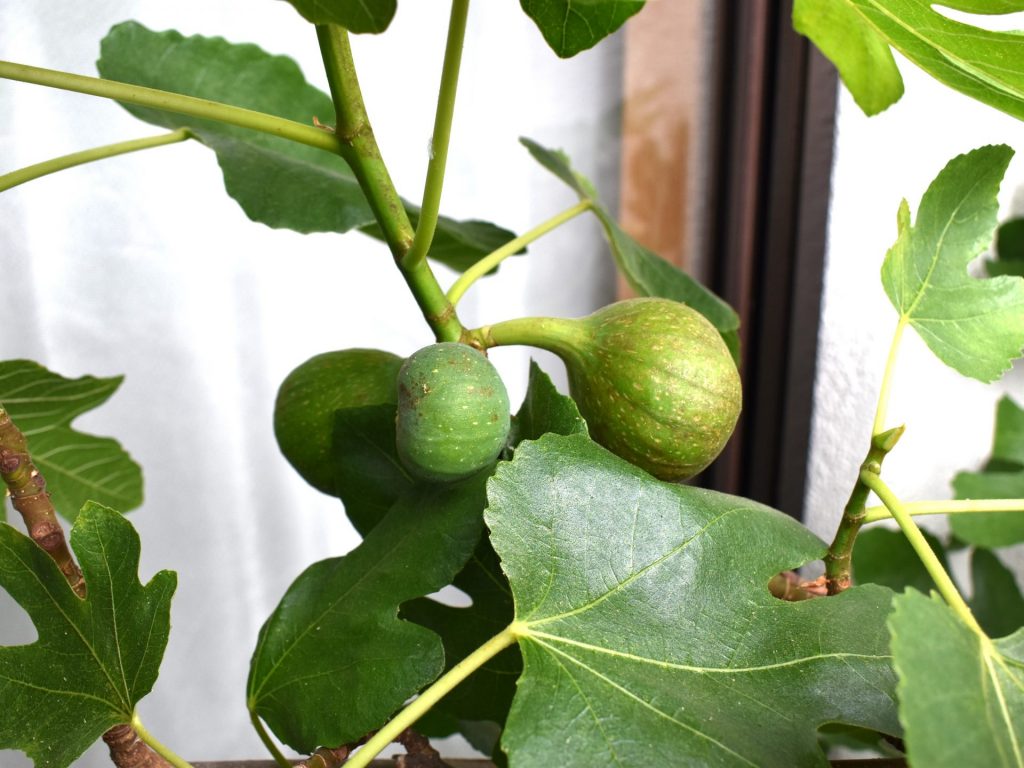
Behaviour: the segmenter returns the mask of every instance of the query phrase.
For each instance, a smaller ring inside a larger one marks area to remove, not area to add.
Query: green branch
[[[863,482],[862,477],[865,472],[873,472],[877,474],[886,455],[890,452],[904,432],[903,426],[872,436],[870,448],[865,459],[860,468],[860,473],[846,505],[834,539],[824,559],[827,591],[829,595],[835,595],[850,587],[852,583],[852,554],[857,535],[866,518],[866,504],[870,488]]]
[[[337,124],[334,134],[340,142],[338,152],[349,164],[378,222],[395,259],[423,315],[439,341],[457,341],[462,337],[463,327],[425,259],[406,267],[404,258],[412,246],[415,234],[403,204],[391,179],[376,142],[361,93],[347,31],[335,25],[317,25],[317,34],[335,107]]]
[[[514,623],[470,654],[424,691],[394,718],[382,728],[345,764],[347,768],[366,768],[377,755],[400,735],[405,729],[410,727],[443,697],[484,664],[503,650],[516,642],[518,637],[518,626]]]
[[[411,268],[425,259],[433,239],[438,219],[452,125],[469,4],[469,0],[453,0],[451,10],[434,126],[430,150],[430,159],[425,183],[420,215],[413,244],[401,263],[404,268]]]
[[[908,512],[905,507],[875,471],[865,469],[860,474],[860,481],[878,496],[878,497],[889,510],[932,578],[938,590],[949,606],[967,626],[981,637],[986,636],[950,577]]]
[[[447,295],[450,302],[455,305],[475,282],[498,266],[502,261],[520,251],[529,244],[578,215],[593,207],[593,201],[587,199],[554,216],[526,233],[512,240],[481,259],[463,273],[448,290]]]
[[[133,715],[131,726],[141,740],[171,765],[175,768],[193,768],[193,766],[172,751],[152,736],[142,724],[137,714]]]
[[[262,132],[335,153],[339,152],[339,141],[334,135],[317,128],[279,117],[214,101],[169,92],[157,89],[8,62],[0,60],[0,78],[19,81],[112,99],[117,101],[229,124]]]
[[[903,503],[903,507],[907,514],[914,516],[940,514],[963,514],[1005,512],[1024,512],[1024,499],[979,499],[975,500],[950,500],[911,502]],[[867,508],[862,523],[866,524],[888,519],[892,519],[892,515],[886,506],[875,506]]]
[[[119,142],[69,154],[16,170],[0,176],[0,193],[29,181],[63,170],[91,162],[137,151],[182,142],[192,137],[188,129],[183,128],[171,132],[145,138]]]

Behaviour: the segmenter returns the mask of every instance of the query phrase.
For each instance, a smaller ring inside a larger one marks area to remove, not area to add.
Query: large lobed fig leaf
[[[107,401],[121,384],[122,377],[98,378],[90,376],[68,379],[28,360],[0,361],[0,402],[26,437],[33,461],[47,481],[47,487],[57,512],[72,522],[84,504],[91,500],[127,512],[140,506],[143,500],[143,484],[141,468],[115,439],[94,436],[72,429],[71,421]],[[0,522],[4,518],[0,507]]]
[[[275,228],[286,228],[303,233],[359,230],[379,238],[381,232],[350,168],[339,156],[281,138],[212,121],[126,104],[125,108],[139,119],[169,128],[187,127],[197,139],[216,152],[228,193],[253,220]],[[253,44],[232,44],[221,38],[185,37],[175,31],[155,32],[134,21],[115,25],[101,43],[101,56],[96,65],[104,78],[186,94],[263,112],[309,125],[316,118],[328,125],[335,120],[331,98],[307,83],[293,59],[268,54]],[[441,216],[429,256],[461,271],[514,237],[513,233],[483,221],[457,221]],[[406,201],[405,206],[415,225],[419,208]]]
[[[1016,768],[1024,764],[1024,629],[998,641],[966,626],[934,592],[929,598],[912,589],[894,599],[895,608],[889,622],[895,666],[899,676],[900,719],[904,726],[909,764],[931,768],[960,768],[968,765]]]
[[[817,729],[824,722],[839,722],[899,734],[885,621],[893,593],[879,586],[856,587],[835,598],[788,603],[772,598],[766,587],[772,575],[823,555],[826,546],[792,519],[753,502],[700,489],[659,482],[581,436],[549,436],[519,446],[513,461],[501,464],[488,487],[487,524],[515,598],[517,634],[525,665],[502,742],[513,767],[549,764],[553,754],[565,768],[601,765],[827,766],[818,744]]]
[[[452,582],[481,539],[485,473],[448,486],[420,486],[403,496],[350,554],[314,563],[296,579],[260,632],[251,664],[248,685],[249,712],[263,719],[283,742],[306,754],[323,745],[337,745],[354,740],[382,724],[402,703],[439,675],[446,663],[441,640],[435,633],[397,617],[401,603],[433,592]]]
[[[914,224],[906,200],[901,203],[898,215],[898,238],[888,252],[882,267],[882,281],[886,292],[900,316],[900,322],[911,325],[940,360],[964,375],[989,383],[1003,374],[1024,349],[1024,278],[1007,276],[976,280],[967,274],[967,265],[991,243],[996,223],[998,188],[1013,151],[1004,145],[982,147],[952,159],[931,183],[922,198]]]
[[[1019,33],[994,31],[953,20],[935,10],[932,5],[940,5],[972,13],[1001,14],[1024,10],[1022,0],[944,0],[940,3],[929,0],[796,0],[793,7],[793,23],[796,30],[805,35],[834,63],[858,105],[868,116],[881,112],[900,98],[903,92],[903,82],[890,49],[894,48],[933,77],[966,95],[1019,118],[1024,117],[1024,41]]]
[[[87,597],[81,600],[71,589],[57,565],[33,541],[10,526],[0,524],[0,584],[29,614],[38,633],[38,640],[30,645],[0,648],[0,749],[13,748],[26,752],[38,768],[66,768],[111,726],[132,721],[136,703],[153,688],[170,630],[170,601],[176,586],[175,573],[159,571],[146,586],[138,580],[140,541],[131,524],[114,510],[88,503],[78,515],[69,539],[85,578]]]

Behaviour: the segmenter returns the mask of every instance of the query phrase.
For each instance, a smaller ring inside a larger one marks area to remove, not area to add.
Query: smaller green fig
[[[411,355],[402,366],[397,379],[396,447],[400,460],[416,478],[432,482],[450,482],[467,477],[494,463],[506,442],[510,427],[510,408],[508,395],[500,376],[486,357],[471,347],[459,343],[445,342],[428,346]]]
[[[702,314],[682,303],[657,298],[639,298],[616,302],[582,319],[536,319],[533,333],[540,338],[529,342],[557,353],[567,365],[571,392],[594,440],[660,479],[672,481],[687,479],[706,467],[719,455],[734,430],[742,406],[742,390],[737,368],[719,333]]]
[[[336,486],[335,464],[331,450],[336,411],[347,408],[396,403],[395,379],[403,361],[399,356],[381,350],[356,348],[328,352],[313,357],[300,365],[287,376],[279,389],[275,404],[273,420],[275,435],[283,455],[308,483],[327,494],[339,497],[340,491]]]

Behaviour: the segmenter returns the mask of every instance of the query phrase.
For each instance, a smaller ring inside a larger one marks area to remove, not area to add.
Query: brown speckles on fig
[[[564,356],[569,371],[570,387],[594,439],[617,454],[664,480],[688,479],[711,463],[720,453],[734,429],[742,404],[741,384],[735,364],[719,333],[700,313],[684,304],[663,299],[641,298],[614,303],[585,318],[564,322],[579,324],[586,330],[586,347]]]

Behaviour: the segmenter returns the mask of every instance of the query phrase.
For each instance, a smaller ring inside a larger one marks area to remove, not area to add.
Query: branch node
[[[134,729],[128,723],[115,726],[102,735],[103,741],[107,744],[113,764],[118,768],[172,768],[171,764],[155,753],[143,742],[139,738]]]

